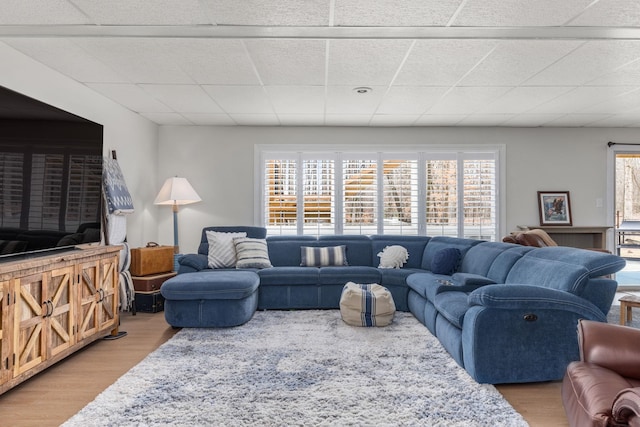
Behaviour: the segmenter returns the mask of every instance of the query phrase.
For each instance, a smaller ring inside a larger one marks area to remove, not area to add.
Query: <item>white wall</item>
[[[166,177],[177,175],[187,177],[204,202],[181,207],[179,217],[181,253],[195,252],[198,244],[202,227],[212,225],[248,225],[254,223],[254,145],[259,144],[296,144],[302,148],[306,144],[493,144],[506,144],[506,213],[505,230],[512,231],[519,225],[539,225],[537,191],[570,191],[574,226],[594,226],[613,225],[613,219],[606,214],[607,142],[640,142],[640,130],[601,128],[391,128],[302,127],[294,128],[266,127],[202,127],[160,126],[158,176],[155,184],[158,189]],[[165,245],[173,242],[171,209],[167,208],[159,214],[159,239]],[[596,207],[596,199],[603,199],[605,207]]]
[[[128,187],[134,201],[135,213],[127,216],[127,232],[128,240],[134,247],[150,241],[157,240],[157,222],[158,207],[151,204],[158,190],[155,186],[158,158],[157,154],[158,126],[144,118],[118,105],[88,88],[27,57],[4,44],[0,43],[0,85],[103,125],[105,155],[115,150]]]

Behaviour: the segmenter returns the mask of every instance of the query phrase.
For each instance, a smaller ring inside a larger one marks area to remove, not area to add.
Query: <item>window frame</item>
[[[352,159],[358,155],[366,155],[362,159],[392,160],[417,160],[418,164],[437,159],[457,160],[460,165],[466,160],[495,159],[495,237],[505,235],[506,202],[505,193],[506,182],[504,174],[506,148],[504,144],[462,144],[440,145],[431,144],[417,145],[328,145],[310,144],[306,145],[268,144],[255,144],[254,149],[254,207],[254,224],[269,228],[265,223],[265,172],[264,168],[266,159],[334,159],[336,164],[346,158]],[[337,171],[335,175],[336,220],[333,234],[343,234],[342,177]],[[418,202],[418,235],[426,235],[428,231],[425,220],[426,206]],[[418,185],[418,200],[426,200],[426,188],[422,185]],[[418,167],[418,182],[425,182],[426,178],[425,168]],[[377,234],[384,234],[383,221],[377,221]],[[458,235],[463,237],[464,221],[458,221]],[[296,235],[304,234],[304,224],[297,224]],[[459,206],[463,206],[464,194],[459,192]],[[464,179],[460,175],[459,180]]]

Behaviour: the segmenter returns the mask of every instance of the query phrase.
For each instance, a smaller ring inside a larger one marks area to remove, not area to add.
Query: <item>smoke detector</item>
[[[372,88],[368,87],[357,87],[352,90],[358,94],[367,94],[371,92],[372,92]]]

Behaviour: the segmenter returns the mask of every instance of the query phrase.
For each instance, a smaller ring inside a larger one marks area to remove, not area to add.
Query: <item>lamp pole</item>
[[[178,205],[174,199],[174,202],[172,206],[173,216],[173,222],[174,244],[174,254],[178,254],[179,252],[178,228]]]

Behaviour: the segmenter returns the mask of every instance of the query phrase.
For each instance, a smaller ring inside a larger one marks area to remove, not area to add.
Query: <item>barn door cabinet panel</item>
[[[12,376],[10,361],[13,353],[12,338],[10,332],[13,329],[9,326],[13,323],[13,311],[14,305],[10,303],[10,293],[11,280],[0,281],[0,384],[7,382]]]
[[[118,268],[119,264],[117,256],[111,256],[78,264],[79,271],[78,276],[79,289],[78,293],[79,303],[78,334],[82,339],[93,336],[99,331],[117,327],[117,314],[119,302],[118,293]]]
[[[118,305],[118,266],[119,246],[100,246],[21,261],[13,261],[0,264],[0,394],[6,391],[90,343],[110,333],[116,333],[119,320]]]
[[[70,348],[75,343],[74,328],[75,323],[73,314],[72,303],[74,296],[73,282],[74,266],[70,266],[16,278],[14,282],[15,308],[14,338],[13,342],[16,355],[14,363],[14,375],[19,375],[46,361]]]

